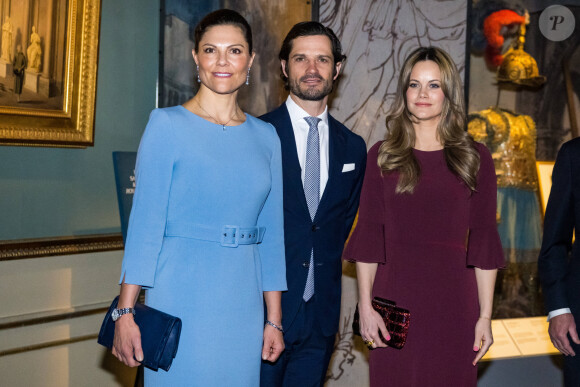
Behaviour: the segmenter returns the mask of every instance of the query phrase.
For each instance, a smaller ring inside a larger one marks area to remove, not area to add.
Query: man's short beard
[[[319,101],[323,99],[330,94],[333,88],[332,82],[323,81],[323,87],[321,90],[314,88],[307,88],[303,91],[300,87],[300,80],[298,81],[289,81],[289,88],[290,92],[299,98],[303,100],[314,101]]]

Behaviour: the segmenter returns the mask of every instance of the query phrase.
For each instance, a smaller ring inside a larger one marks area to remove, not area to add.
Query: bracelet
[[[282,333],[284,333],[283,328],[281,325],[279,326],[275,324],[268,320],[266,320],[266,324],[271,326],[276,329]]]

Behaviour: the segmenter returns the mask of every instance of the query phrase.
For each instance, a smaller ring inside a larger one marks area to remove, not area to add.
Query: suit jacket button
[[[314,223],[311,228],[312,232],[315,232],[317,229],[317,227]]]
[[[306,262],[303,262],[302,266],[306,268],[310,267],[309,266],[309,262],[308,261],[304,261]]]

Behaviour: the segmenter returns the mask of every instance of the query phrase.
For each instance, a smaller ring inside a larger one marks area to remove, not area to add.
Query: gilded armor
[[[537,190],[536,161],[535,155],[536,149],[536,128],[533,119],[526,115],[519,115],[504,109],[493,107],[469,115],[468,131],[476,141],[482,142],[490,149],[495,165],[498,187],[511,187],[528,190]]]

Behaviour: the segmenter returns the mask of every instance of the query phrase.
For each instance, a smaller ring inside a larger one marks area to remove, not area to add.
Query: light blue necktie
[[[304,190],[308,208],[311,219],[314,220],[318,206],[320,197],[320,147],[319,142],[318,123],[322,120],[316,117],[306,117],[304,118],[309,125],[309,130],[307,139],[307,143],[305,167]],[[314,294],[314,263],[313,250],[311,250],[311,254],[307,279],[303,296],[304,301],[308,301]]]

